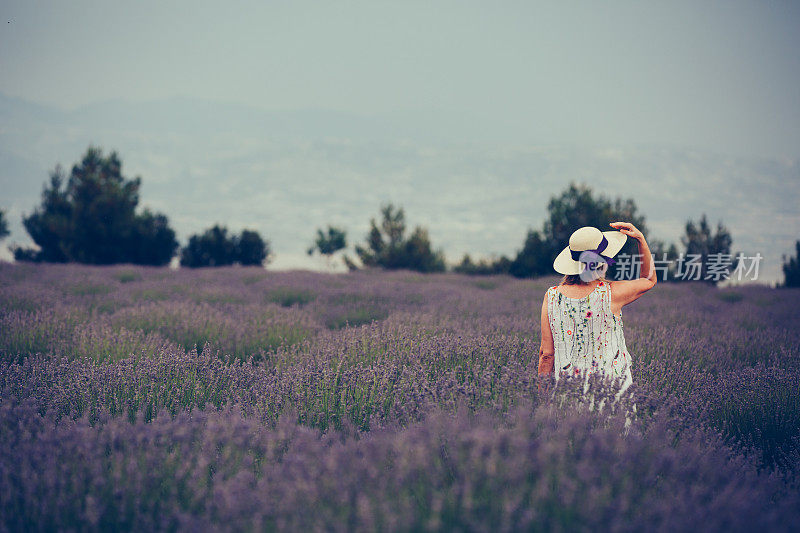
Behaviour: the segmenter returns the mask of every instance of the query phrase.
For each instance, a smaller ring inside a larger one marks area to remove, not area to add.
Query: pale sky
[[[140,101],[186,96],[251,105],[270,110],[319,109],[351,112],[368,116],[419,116],[420,130],[449,119],[454,140],[477,139],[509,143],[561,142],[610,145],[664,144],[711,149],[725,154],[795,158],[800,156],[800,5],[795,1],[586,2],[313,2],[57,2],[1,1],[0,92],[68,110],[93,102],[114,99]]]

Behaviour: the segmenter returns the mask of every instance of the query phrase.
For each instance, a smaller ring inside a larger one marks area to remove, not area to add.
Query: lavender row
[[[315,343],[347,328],[374,321],[410,321],[443,324],[449,331],[539,339],[539,309],[545,288],[556,280],[523,281],[501,276],[477,281],[454,274],[424,275],[406,272],[329,275],[302,272],[272,273],[246,268],[186,271],[125,267],[80,267],[72,265],[0,265],[0,356],[10,359],[38,353],[105,359],[157,353],[167,341],[186,350],[208,344],[232,358],[266,358],[266,353],[307,340]],[[691,284],[682,287],[666,285],[624,309],[626,333],[637,363],[653,359],[684,360],[712,373],[762,363],[769,365],[797,365],[800,352],[800,323],[794,291],[776,291],[761,287],[720,290]]]
[[[319,433],[284,415],[273,428],[242,414],[240,407],[159,415],[150,422],[107,419],[92,427],[86,419],[56,421],[39,415],[34,405],[3,402],[0,409],[0,522],[11,530],[99,529],[106,530],[321,530],[332,531],[454,529],[487,531],[600,529],[608,531],[692,530],[699,524],[710,530],[789,530],[800,521],[799,494],[775,476],[758,472],[746,458],[727,446],[716,432],[688,428],[676,442],[669,420],[657,415],[642,432],[637,424],[625,437],[623,415],[589,416],[584,412],[521,404],[504,417],[462,409],[454,413],[434,411],[421,422],[406,427],[377,429],[365,434],[351,431]]]
[[[228,364],[208,349],[201,355],[179,349],[167,350],[157,356],[100,363],[87,358],[74,360],[39,356],[26,358],[22,364],[10,363],[0,366],[0,395],[6,402],[31,402],[39,412],[61,418],[98,420],[103,413],[118,417],[151,419],[161,410],[176,413],[238,403],[246,415],[271,425],[285,412],[294,412],[299,423],[326,430],[352,424],[364,431],[392,424],[408,424],[421,420],[432,409],[452,410],[459,404],[474,410],[484,408],[503,413],[521,401],[539,402],[535,363],[529,356],[532,345],[512,337],[491,344],[460,335],[442,334],[430,338],[410,324],[392,329],[386,323],[349,330],[349,336],[335,344],[279,351],[276,357],[293,363],[282,367],[238,361]],[[687,426],[704,424],[723,429],[731,439],[756,449],[757,462],[791,471],[800,467],[791,454],[796,453],[800,412],[800,371],[759,365],[718,374],[699,372],[689,364],[655,360],[637,366],[637,380],[632,388],[638,399],[639,417],[655,412],[671,398],[679,398],[682,408],[677,414]]]

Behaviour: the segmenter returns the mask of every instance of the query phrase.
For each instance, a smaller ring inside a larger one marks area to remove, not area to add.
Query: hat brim
[[[553,267],[556,272],[567,275],[576,275],[581,273],[586,268],[586,264],[573,260],[570,251],[569,246],[566,246],[554,260]],[[626,242],[628,236],[618,231],[606,231],[602,233],[608,241],[608,246],[600,255],[606,257],[614,257],[622,248]]]

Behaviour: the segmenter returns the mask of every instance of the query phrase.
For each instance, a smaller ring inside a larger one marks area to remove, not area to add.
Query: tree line
[[[16,261],[75,262],[99,265],[121,263],[164,266],[178,255],[182,266],[193,268],[232,265],[265,265],[273,258],[270,243],[255,230],[244,230],[237,234],[218,224],[190,237],[186,245],[180,246],[165,214],[144,209],[137,211],[141,178],[124,178],[122,164],[116,152],[104,156],[100,148],[91,146],[66,176],[60,164],[53,170],[42,191],[41,202],[32,213],[22,218],[23,225],[35,244],[35,248],[12,246]],[[563,192],[549,199],[546,218],[541,229],[529,229],[521,247],[513,257],[502,256],[474,261],[468,253],[449,270],[472,275],[503,274],[526,278],[553,274],[552,262],[576,228],[584,226],[607,228],[611,221],[622,220],[631,222],[648,236],[645,216],[639,212],[633,199],[611,198],[595,194],[588,186],[571,183]],[[443,272],[448,270],[442,249],[433,250],[427,229],[418,225],[407,235],[404,208],[390,203],[381,206],[379,223],[373,216],[364,243],[353,246],[361,266],[344,253],[341,258],[351,271],[361,268],[408,269],[423,272]],[[729,254],[732,240],[730,233],[720,220],[714,231],[703,214],[698,223],[688,220],[681,241],[685,254],[701,255],[701,279],[705,279],[708,256],[716,253]],[[346,230],[331,225],[319,230],[307,253],[320,253],[331,264],[334,254],[347,248]],[[784,286],[800,286],[800,241],[796,241],[797,257],[784,258]],[[667,258],[670,270],[679,253],[677,245],[649,238],[648,243],[655,259]],[[619,254],[637,254],[636,241],[628,240]],[[4,212],[0,211],[0,240],[9,234]],[[610,267],[608,275],[613,277],[618,264]]]

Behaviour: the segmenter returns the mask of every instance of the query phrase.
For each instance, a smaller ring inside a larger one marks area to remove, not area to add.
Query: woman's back
[[[592,373],[599,372],[612,377],[623,377],[621,393],[632,383],[631,366],[632,362],[624,337],[621,306],[617,315],[613,310],[611,288],[611,283],[599,279],[596,283],[578,286],[562,285],[550,287],[547,292],[547,308],[554,349],[554,373],[556,379],[566,374],[587,377]],[[592,287],[591,292],[585,293]]]

